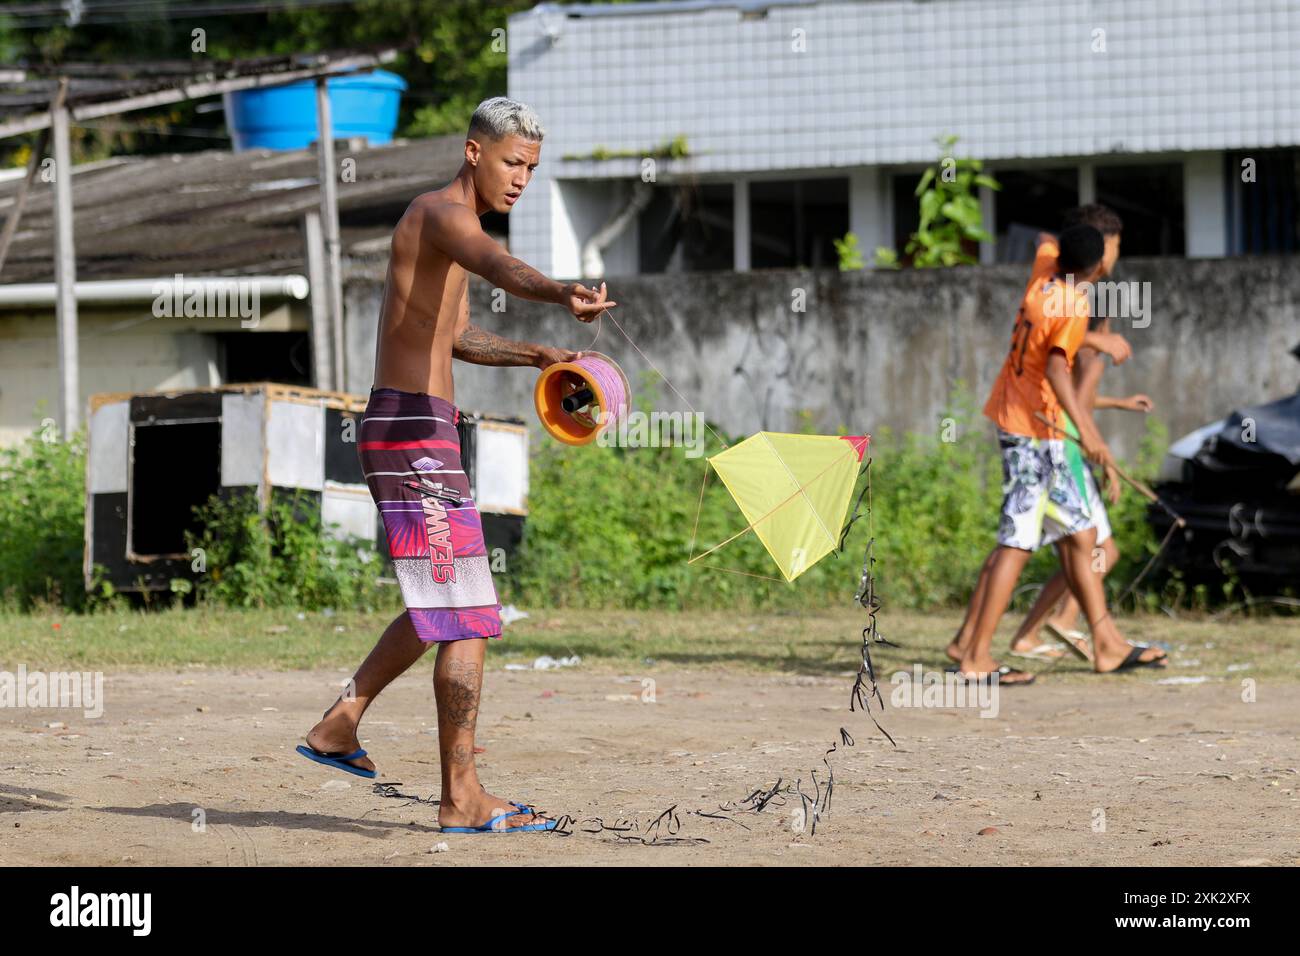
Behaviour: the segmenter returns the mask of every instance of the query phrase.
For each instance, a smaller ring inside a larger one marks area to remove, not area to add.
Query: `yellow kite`
[[[778,566],[789,583],[837,547],[860,464],[869,443],[869,436],[829,436],[760,432],[708,459],[749,523],[745,529],[690,560],[691,564],[752,529]]]

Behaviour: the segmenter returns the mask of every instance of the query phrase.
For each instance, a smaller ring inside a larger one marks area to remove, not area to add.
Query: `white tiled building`
[[[536,107],[549,130],[537,176],[510,216],[512,251],[559,276],[581,275],[584,244],[628,203],[644,170],[644,155],[681,136],[688,156],[655,159],[653,198],[602,252],[605,273],[828,264],[829,238],[853,230],[868,253],[878,245],[898,247],[911,229],[917,175],[939,157],[936,136],[957,135],[957,155],[984,159],[1005,188],[984,194],[985,222],[1000,238],[979,251],[982,259],[1017,258],[1029,230],[1055,227],[1063,208],[1096,199],[1117,207],[1126,220],[1126,252],[1199,256],[1296,251],[1300,136],[1300,0],[868,0],[864,2],[722,2],[670,0],[616,5],[539,6],[509,20],[509,94]],[[1245,160],[1255,181],[1241,182]],[[601,150],[626,157],[590,158]]]

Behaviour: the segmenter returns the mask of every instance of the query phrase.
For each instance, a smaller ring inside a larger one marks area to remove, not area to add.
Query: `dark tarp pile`
[[[1184,468],[1184,481],[1164,484],[1157,489],[1168,504],[1188,521],[1188,527],[1169,544],[1168,565],[1181,569],[1190,581],[1220,579],[1230,569],[1251,587],[1294,587],[1300,580],[1300,391],[1282,399],[1233,412],[1220,431],[1208,438]],[[1156,533],[1163,538],[1172,520],[1164,511],[1153,506],[1148,515]]]

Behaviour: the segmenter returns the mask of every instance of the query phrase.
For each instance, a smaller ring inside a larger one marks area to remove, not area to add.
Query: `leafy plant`
[[[833,239],[833,245],[838,256],[840,271],[853,271],[863,269],[865,264],[863,258],[857,235],[852,232],[848,232],[843,239]]]
[[[954,157],[957,136],[944,136],[936,140],[942,151],[938,167],[927,168],[914,193],[919,199],[919,224],[904,249],[915,267],[927,268],[972,264],[977,260],[967,250],[967,243],[990,241],[994,237],[983,228],[978,187],[1000,190],[1000,185],[993,177],[982,173],[982,161]],[[878,260],[882,250],[877,250]]]
[[[343,608],[368,610],[394,602],[396,595],[384,593],[377,581],[382,564],[369,542],[337,539],[323,529],[317,506],[305,495],[274,496],[266,512],[260,512],[255,492],[240,492],[229,498],[214,496],[194,511],[202,530],[187,534],[187,549],[203,549],[206,567],[194,587],[199,600],[234,607],[296,607],[304,609]]]
[[[65,439],[48,422],[19,444],[0,451],[0,604],[27,610],[44,603],[79,608],[87,603],[82,574],[84,535],[85,438],[84,431]]]

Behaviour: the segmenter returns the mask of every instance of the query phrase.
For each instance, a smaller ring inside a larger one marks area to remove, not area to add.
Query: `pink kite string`
[[[607,406],[601,410],[605,413],[603,427],[612,428],[625,416],[628,399],[622,375],[615,366],[603,358],[595,355],[585,355],[572,363],[587,372],[597,384]]]

